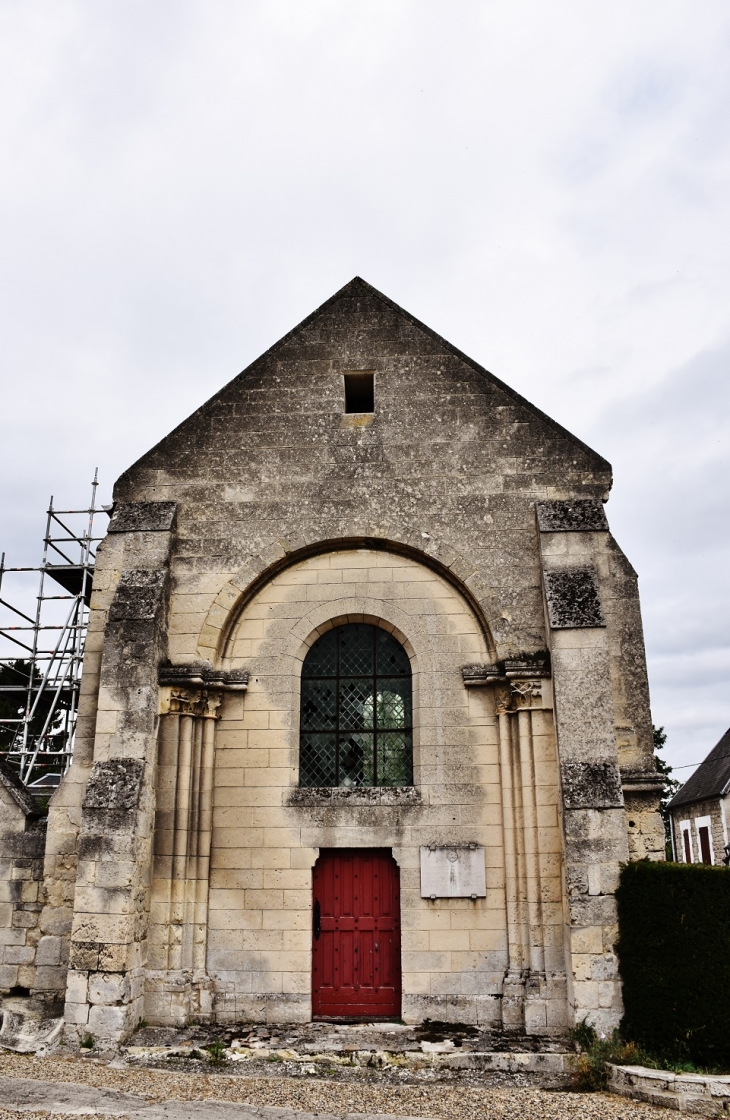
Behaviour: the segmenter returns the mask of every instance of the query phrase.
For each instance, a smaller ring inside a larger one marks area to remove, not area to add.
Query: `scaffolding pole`
[[[0,755],[29,788],[53,790],[69,767],[73,753],[84,650],[97,544],[103,537],[94,536],[94,518],[102,511],[97,507],[98,469],[92,482],[90,505],[84,509],[56,509],[51,496],[47,516],[41,565],[34,567],[7,567],[4,552],[0,560]],[[38,588],[34,605],[24,602],[20,573],[38,573]],[[65,594],[54,594],[59,586]]]

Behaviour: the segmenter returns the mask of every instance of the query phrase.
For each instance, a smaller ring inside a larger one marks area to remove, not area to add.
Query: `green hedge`
[[[643,861],[624,866],[618,891],[619,940],[617,946],[625,1010],[621,1033],[656,1055],[676,1060],[688,1060],[706,1068],[730,1067],[730,868]]]

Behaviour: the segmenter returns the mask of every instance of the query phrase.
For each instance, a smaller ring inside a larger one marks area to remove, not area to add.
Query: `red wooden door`
[[[400,904],[398,868],[391,854],[383,849],[323,850],[315,866],[313,879],[313,1018],[382,1019],[399,1017],[401,1008],[400,931]]]

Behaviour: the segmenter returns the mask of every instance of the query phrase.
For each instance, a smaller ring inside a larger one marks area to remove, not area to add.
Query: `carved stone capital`
[[[529,680],[511,680],[497,686],[495,693],[495,702],[497,714],[509,714],[525,709],[540,709],[551,706],[550,701],[550,690],[549,683],[539,678]]]
[[[188,688],[178,687],[165,687],[161,688],[160,705],[160,715],[175,714],[215,719],[219,718],[223,696],[221,690],[211,690],[203,688]]]
[[[473,664],[461,668],[465,688],[494,686],[496,707],[498,714],[514,712],[524,708],[539,708],[552,707],[552,695],[550,683],[550,669],[549,654],[541,655],[525,655],[508,659],[493,665]]]

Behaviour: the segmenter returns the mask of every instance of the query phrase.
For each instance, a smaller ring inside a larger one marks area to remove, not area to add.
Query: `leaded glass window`
[[[347,624],[329,630],[312,645],[305,659],[302,674],[300,737],[300,787],[360,787],[412,785],[412,691],[410,662],[405,650],[391,635],[377,626],[366,624]]]

